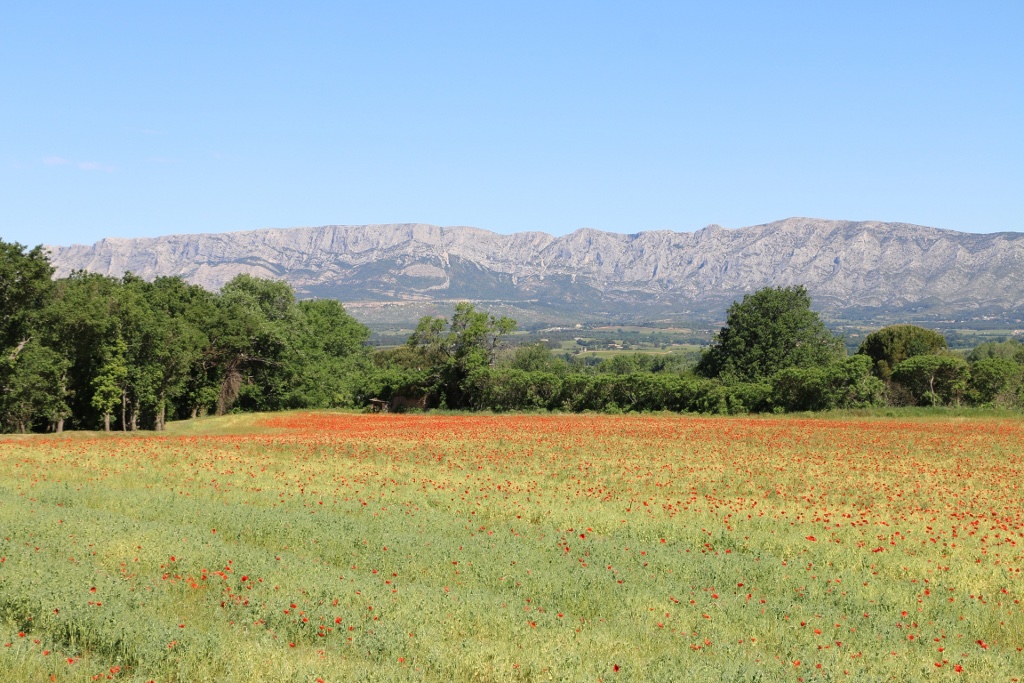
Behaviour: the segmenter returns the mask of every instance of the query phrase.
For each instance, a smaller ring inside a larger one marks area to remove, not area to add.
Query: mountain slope
[[[463,298],[511,302],[517,306],[621,319],[676,313],[719,314],[734,298],[768,285],[805,284],[819,307],[838,315],[861,310],[891,312],[912,309],[941,314],[980,310],[1010,310],[1024,307],[1024,233],[970,234],[906,224],[792,218],[774,223],[732,230],[713,225],[691,233],[652,231],[630,235],[582,229],[559,238],[538,231],[503,235],[474,228],[410,224],[271,229],[231,233],[102,240],[96,244],[50,248],[59,277],[79,268],[118,277],[127,270],[145,278],[174,274],[214,290],[241,272],[287,280],[304,296],[335,297],[348,302],[425,302]]]

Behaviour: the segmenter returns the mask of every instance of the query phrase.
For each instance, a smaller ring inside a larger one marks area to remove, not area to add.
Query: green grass
[[[346,681],[947,680],[1012,681],[1023,669],[1024,620],[1020,609],[1022,424],[1002,419],[969,420],[941,415],[817,419],[450,415],[392,416],[320,413],[216,418],[173,424],[166,435],[99,434],[11,438],[0,443],[0,680],[89,682],[98,676],[127,681]]]

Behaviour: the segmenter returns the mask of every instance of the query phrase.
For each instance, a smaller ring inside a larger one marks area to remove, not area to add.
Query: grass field
[[[1004,419],[916,418],[825,419],[559,415],[515,416],[292,414],[181,422],[165,435],[75,435],[4,438],[0,450],[0,681],[330,681],[375,680],[478,681],[945,681],[1017,681],[1024,676],[1024,578],[1024,423]]]

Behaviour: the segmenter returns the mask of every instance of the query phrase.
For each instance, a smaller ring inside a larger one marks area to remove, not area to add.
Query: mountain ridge
[[[240,273],[287,280],[300,296],[332,297],[347,302],[402,303],[467,299],[524,302],[559,315],[571,312],[613,320],[676,313],[702,317],[763,286],[805,285],[819,308],[839,316],[865,310],[883,313],[914,309],[939,314],[984,310],[1012,311],[1024,307],[1024,232],[968,233],[903,223],[793,218],[733,230],[713,224],[692,232],[657,230],[625,234],[582,228],[559,237],[536,231],[502,234],[467,226],[438,226],[419,223],[281,228],[140,238],[107,238],[93,244],[49,247],[58,277],[79,269],[118,277],[128,270],[146,279],[174,274],[213,290]]]

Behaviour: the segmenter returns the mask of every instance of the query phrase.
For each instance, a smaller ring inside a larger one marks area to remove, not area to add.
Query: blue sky
[[[107,236],[138,236],[308,225],[410,222],[476,226],[501,232],[541,230],[561,235],[581,227],[624,232],[655,229],[694,230],[712,222],[737,228],[793,216],[908,222],[975,232],[1024,231],[1024,3],[1016,2],[651,2],[173,2],[39,2],[6,3],[0,23],[0,238],[25,244],[91,242]]]

